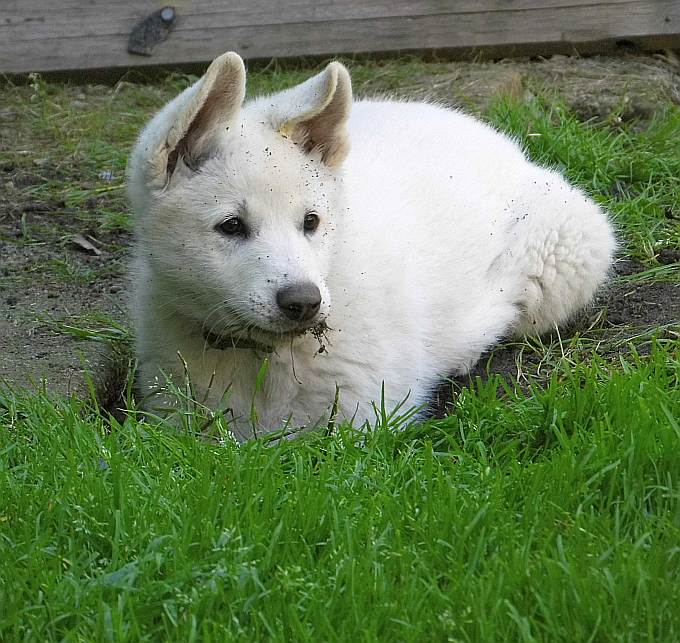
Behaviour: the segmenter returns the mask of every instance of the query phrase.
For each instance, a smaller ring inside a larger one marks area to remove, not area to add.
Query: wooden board
[[[600,51],[622,41],[629,46],[655,49],[680,45],[680,0],[492,0],[192,0],[0,0],[0,73],[116,68],[206,62],[227,50],[235,50],[247,59],[349,53],[424,50],[430,49],[503,54]],[[174,7],[178,17],[168,39],[156,46],[151,57],[127,53],[128,36],[136,24],[168,3]]]

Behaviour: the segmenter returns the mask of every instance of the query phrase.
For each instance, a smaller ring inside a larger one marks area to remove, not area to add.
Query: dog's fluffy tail
[[[519,282],[514,278],[516,303],[522,311],[518,322],[512,329],[518,335],[543,333],[566,321],[591,301],[598,288],[605,280],[612,264],[616,243],[613,227],[602,209],[582,192],[572,187],[557,173],[541,169],[523,196],[511,204],[512,216],[509,229],[511,250],[507,258],[514,264],[509,273],[520,276]]]

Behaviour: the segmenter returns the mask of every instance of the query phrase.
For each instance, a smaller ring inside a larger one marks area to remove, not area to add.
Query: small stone
[[[673,248],[663,248],[658,252],[657,256],[657,260],[660,264],[665,265],[669,265],[675,263],[680,263],[680,250]]]

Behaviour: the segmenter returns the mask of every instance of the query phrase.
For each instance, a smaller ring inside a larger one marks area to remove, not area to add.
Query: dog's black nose
[[[319,311],[321,302],[321,294],[318,287],[310,282],[303,282],[283,288],[277,292],[277,304],[285,316],[294,321],[308,321],[314,317]]]

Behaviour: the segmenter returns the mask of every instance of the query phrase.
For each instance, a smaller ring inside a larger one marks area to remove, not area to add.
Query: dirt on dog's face
[[[132,155],[128,170],[128,191],[136,216],[140,281],[153,279],[163,300],[158,307],[194,323],[205,334],[238,336],[270,345],[323,324],[331,305],[326,281],[334,229],[343,210],[339,170],[350,148],[345,127],[352,102],[351,83],[347,70],[339,63],[330,63],[323,72],[292,89],[243,104],[246,80],[244,64],[240,57],[231,51],[214,60],[202,78],[165,106],[144,129]]]
[[[166,188],[156,198],[146,224],[148,260],[155,274],[168,279],[168,304],[179,313],[201,324],[204,332],[250,337],[268,343],[298,334],[322,322],[328,314],[331,302],[326,279],[335,226],[342,215],[339,173],[324,165],[319,154],[306,154],[286,138],[245,120],[224,139],[222,151],[193,170],[179,162]]]

